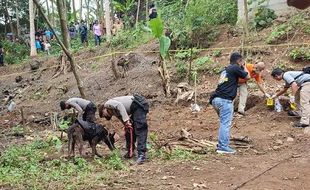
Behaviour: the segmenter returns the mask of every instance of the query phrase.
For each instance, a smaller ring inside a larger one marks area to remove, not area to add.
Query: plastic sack
[[[279,99],[275,99],[275,107],[274,108],[276,112],[280,112],[283,111],[283,108],[281,104]]]
[[[16,106],[16,103],[14,101],[10,101],[10,102],[7,109],[8,109],[9,112],[12,112]]]

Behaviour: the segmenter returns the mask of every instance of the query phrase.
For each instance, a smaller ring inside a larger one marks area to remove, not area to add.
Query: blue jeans
[[[100,39],[101,36],[95,35],[95,45],[100,45],[101,41],[101,37]]]
[[[229,147],[230,139],[230,129],[233,117],[233,104],[232,100],[223,99],[218,97],[216,97],[212,102],[212,104],[217,113],[218,113],[220,121],[219,135],[218,139],[218,143],[217,148],[220,149],[224,149]]]

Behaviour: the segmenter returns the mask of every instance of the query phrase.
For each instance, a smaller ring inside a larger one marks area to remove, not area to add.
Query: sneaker
[[[217,153],[222,154],[233,154],[237,152],[233,149],[229,147],[225,147],[227,148],[218,148],[216,151]]]
[[[239,111],[237,113],[242,116],[246,116],[245,112]]]
[[[144,155],[140,155],[137,160],[136,163],[137,165],[141,165],[142,164],[146,161],[146,157]]]
[[[293,127],[298,128],[305,128],[310,126],[308,125],[299,123],[295,123],[294,125],[293,123]]]

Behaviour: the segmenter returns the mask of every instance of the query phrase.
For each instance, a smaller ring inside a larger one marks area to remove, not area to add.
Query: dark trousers
[[[4,66],[4,57],[1,53],[0,56],[0,66]]]
[[[144,155],[147,150],[146,143],[147,143],[148,125],[146,119],[147,112],[142,108],[139,107],[132,113],[131,118],[133,126],[133,127],[132,139],[131,137],[130,131],[127,129],[125,133],[126,143],[126,147],[129,153],[130,145],[131,145],[134,151],[135,146],[135,142],[137,142],[137,149],[138,155]]]
[[[92,102],[87,105],[85,110],[84,111],[84,112],[83,117],[82,115],[84,121],[86,121],[94,123],[95,121],[95,114],[97,109],[95,104]]]

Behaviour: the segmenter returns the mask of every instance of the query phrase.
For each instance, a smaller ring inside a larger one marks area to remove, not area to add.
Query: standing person
[[[79,22],[75,22],[75,26],[74,24],[76,33],[77,35],[79,32]]]
[[[52,31],[51,33],[50,29],[47,29],[45,32],[46,38],[49,43],[52,37]]]
[[[233,53],[230,58],[230,65],[226,67],[224,71],[221,73],[218,85],[215,91],[210,98],[210,102],[213,106],[219,116],[220,122],[219,134],[217,148],[217,152],[220,153],[232,154],[235,153],[235,150],[229,147],[230,139],[230,130],[231,124],[233,117],[233,101],[236,96],[237,92],[238,84],[238,78],[247,79],[249,78],[246,68],[243,63],[242,56],[238,53]]]
[[[74,108],[77,112],[78,110],[78,115],[80,118],[81,116],[83,120],[86,121],[93,123],[95,122],[95,114],[97,109],[95,104],[92,102],[91,101],[80,98],[71,98],[66,101],[61,101],[60,104],[61,110],[69,109]]]
[[[153,2],[149,7],[149,20],[151,20],[155,18],[157,18],[157,11],[155,6]]]
[[[68,27],[70,38],[70,39],[74,39],[76,34],[76,30],[74,25],[73,22],[71,22],[69,28]]]
[[[0,41],[0,66],[4,66],[4,51],[2,43]]]
[[[245,64],[245,66],[250,75],[250,79],[255,79],[255,81],[258,87],[265,97],[269,97],[271,96],[267,93],[266,92],[262,84],[263,82],[262,78],[261,73],[265,68],[265,63],[263,62],[258,62],[254,64]],[[248,95],[248,91],[247,84],[248,79],[239,79],[239,98],[238,113],[242,115],[245,115],[245,109]]]
[[[97,48],[98,44],[100,47],[101,39],[102,32],[100,24],[99,24],[97,19],[94,23],[93,27],[93,31],[95,38],[95,44]]]
[[[36,36],[35,39],[35,45],[38,53],[41,49],[42,51],[42,47],[43,47],[41,43],[40,37],[38,36]]]
[[[109,100],[103,104],[99,108],[99,115],[101,118],[104,117],[109,121],[114,115],[122,122],[125,127],[125,133],[127,153],[124,157],[127,158],[132,158],[135,145],[135,141],[137,141],[137,148],[138,158],[136,162],[138,164],[143,164],[146,159],[146,153],[147,149],[146,145],[147,141],[148,125],[146,120],[146,116],[149,110],[149,105],[144,97],[136,94],[132,96],[126,96],[116,97]]]
[[[295,104],[295,100],[299,108],[300,106],[301,117],[300,122],[296,123],[293,124],[293,127],[297,127],[302,128],[309,127],[310,109],[310,74],[306,73],[302,71],[290,71],[284,72],[281,68],[277,68],[272,71],[271,75],[274,79],[279,81],[284,80],[285,82],[284,88],[273,96],[272,97],[272,98],[276,98],[280,96],[286,92],[290,87],[292,91],[292,92],[290,96],[290,102],[291,104]]]
[[[79,30],[80,34],[81,42],[84,46],[85,47],[87,47],[88,40],[87,39],[87,26],[85,22],[85,21],[82,20],[80,25]]]

